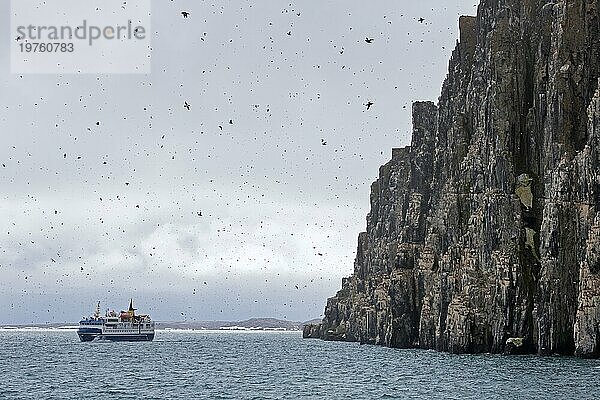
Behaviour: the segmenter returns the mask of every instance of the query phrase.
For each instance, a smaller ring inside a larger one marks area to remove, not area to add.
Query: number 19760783
[[[69,53],[74,52],[74,43],[55,43],[33,42],[29,42],[25,43],[19,43],[20,49],[21,52],[32,53],[57,53],[55,52]]]

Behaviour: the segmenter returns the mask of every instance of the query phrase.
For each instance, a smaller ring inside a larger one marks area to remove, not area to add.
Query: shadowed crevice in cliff
[[[421,348],[462,353],[493,352],[555,354],[600,355],[600,319],[600,174],[598,150],[600,143],[600,95],[597,91],[600,47],[598,1],[483,0],[476,17],[460,17],[460,39],[452,55],[438,104],[420,102],[413,105],[413,139],[410,147],[392,150],[392,160],[380,168],[378,180],[371,186],[371,205],[366,231],[360,234],[353,276],[345,279],[338,294],[328,300],[322,324],[305,327],[305,337],[350,341],[404,348]]]

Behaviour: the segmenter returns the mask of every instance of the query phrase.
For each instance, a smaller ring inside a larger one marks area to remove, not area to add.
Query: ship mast
[[[97,320],[100,316],[100,302],[98,301],[95,312],[94,311],[94,316]]]

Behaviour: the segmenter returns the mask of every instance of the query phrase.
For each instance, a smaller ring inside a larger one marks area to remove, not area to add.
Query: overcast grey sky
[[[327,298],[339,290],[341,278],[352,273],[357,234],[365,228],[370,186],[380,166],[390,158],[391,148],[409,144],[411,101],[437,99],[458,32],[458,15],[475,13],[475,1],[259,1],[154,1],[152,12],[152,73],[148,75],[10,75],[9,50],[9,1],[0,3],[2,30],[0,76],[0,186],[0,323],[78,321],[100,299],[105,307],[124,308],[132,296],[138,307],[158,320],[229,320],[263,316],[303,320],[321,316]],[[370,100],[375,105],[367,112],[363,104]],[[190,11],[191,17],[183,20],[181,10]],[[192,106],[190,112],[183,107],[185,100]]]

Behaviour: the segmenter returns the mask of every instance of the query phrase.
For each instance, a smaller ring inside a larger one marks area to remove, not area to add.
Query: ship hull
[[[99,335],[98,340],[108,341],[121,342],[125,341],[126,342],[152,341],[153,341],[154,337],[154,333],[148,334],[142,334],[120,335]]]
[[[92,341],[103,332],[101,328],[91,327],[80,327],[78,331],[78,335],[81,341],[83,342],[87,342]]]
[[[94,334],[78,333],[78,335],[80,339],[81,342],[89,342],[94,340],[98,335],[99,334]]]
[[[98,334],[82,333],[78,333],[81,342],[89,342],[95,340],[95,339],[104,341],[125,342],[153,341],[155,334],[142,334],[120,335],[106,335]]]

